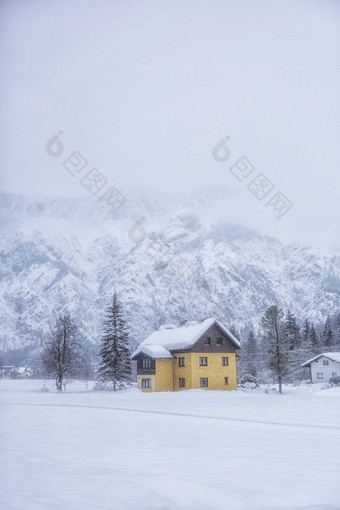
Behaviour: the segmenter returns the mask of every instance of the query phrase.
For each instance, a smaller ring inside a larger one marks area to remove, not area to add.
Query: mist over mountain
[[[321,320],[340,309],[340,257],[314,248],[283,244],[277,239],[263,235],[255,230],[228,222],[228,189],[210,188],[187,195],[163,194],[129,189],[125,204],[113,216],[106,206],[91,197],[78,199],[39,197],[0,194],[1,239],[0,244],[0,350],[14,349],[26,346],[39,347],[56,312],[66,306],[81,324],[82,335],[94,344],[98,343],[105,309],[116,289],[124,306],[131,333],[131,344],[136,345],[161,324],[214,316],[230,326],[234,322],[241,330],[258,323],[266,308],[274,303],[291,310],[301,319]]]

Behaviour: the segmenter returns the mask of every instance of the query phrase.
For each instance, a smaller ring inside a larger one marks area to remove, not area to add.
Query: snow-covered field
[[[324,390],[318,385],[286,388],[282,396],[273,391],[266,395],[263,389],[233,392],[195,390],[172,393],[143,394],[135,388],[118,393],[92,391],[93,384],[72,383],[65,394],[57,394],[50,383],[51,392],[39,392],[44,382],[35,380],[13,381],[0,381],[1,424],[0,508],[4,510],[212,510],[340,510],[340,388]]]

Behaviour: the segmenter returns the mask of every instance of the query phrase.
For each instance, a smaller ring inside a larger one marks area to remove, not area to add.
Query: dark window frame
[[[141,381],[141,386],[142,388],[151,389],[152,387],[152,382],[151,378],[142,378]]]
[[[229,385],[229,377],[224,377],[224,385]]]
[[[147,359],[145,358],[143,359],[142,360],[142,367],[143,369],[147,369],[151,368],[152,364],[151,359]]]
[[[204,345],[211,345],[211,337],[204,337]]]
[[[203,387],[209,387],[208,384],[208,378],[200,378],[200,385],[201,389]]]
[[[216,340],[216,345],[221,346],[223,345],[223,338],[221,337],[217,337]]]
[[[222,362],[222,366],[229,366],[229,357],[225,356],[221,358]]]
[[[181,388],[185,388],[186,386],[186,379],[184,378],[179,378],[179,387]]]
[[[199,357],[199,366],[208,366],[208,358],[206,357]],[[204,359],[205,361],[205,362],[203,361]]]
[[[178,366],[181,367],[185,367],[185,357],[178,357]]]

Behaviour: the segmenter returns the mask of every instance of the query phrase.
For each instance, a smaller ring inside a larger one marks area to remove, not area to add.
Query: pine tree
[[[324,328],[321,339],[322,339],[322,343],[325,348],[325,350],[330,349],[332,348],[333,344],[333,334],[331,324],[331,320],[329,316],[330,315],[328,315],[325,322]]]
[[[289,351],[289,361],[290,369],[293,379],[298,374],[302,375],[301,365],[304,360],[304,355],[301,350],[301,337],[300,328],[297,322],[296,316],[288,309],[284,320],[284,324],[283,333],[285,337],[285,341],[287,345]]]
[[[311,326],[308,319],[306,318],[303,325],[302,340],[302,345],[304,349],[308,349],[310,344],[310,336]]]
[[[334,340],[336,347],[339,347],[340,341],[340,313],[337,313],[334,318],[334,325],[333,329],[334,333]]]
[[[301,340],[300,329],[297,323],[297,320],[294,314],[288,309],[285,319],[284,329],[284,333],[286,336],[289,350],[293,351],[299,349],[301,345]]]
[[[339,325],[336,331],[336,344],[338,348],[340,344],[340,327]]]
[[[100,356],[101,360],[98,372],[98,378],[101,383],[109,382],[113,382],[113,390],[116,391],[118,384],[130,380],[131,374],[131,365],[128,338],[128,333],[122,307],[117,298],[117,293],[115,292],[111,303],[106,312],[106,317],[103,324],[103,336],[101,342]]]
[[[318,336],[315,329],[314,324],[312,323],[310,328],[310,332],[309,339],[310,347],[312,350],[313,351],[312,354],[315,355],[319,353],[319,341]]]
[[[278,378],[279,388],[279,392],[282,393],[282,379],[289,374],[289,362],[287,352],[288,351],[287,338],[284,333],[283,312],[276,305],[272,305],[267,310],[261,320],[261,324],[264,330],[268,344],[268,351],[270,356],[269,361],[269,367]]]
[[[303,328],[301,336],[301,353],[303,357],[302,362],[303,362],[312,357],[313,350],[311,340],[312,322],[311,324],[307,318],[306,318],[303,324]],[[304,375],[306,372],[306,368],[302,373]]]

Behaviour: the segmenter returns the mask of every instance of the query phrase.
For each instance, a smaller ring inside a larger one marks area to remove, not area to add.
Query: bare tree
[[[51,328],[41,354],[42,363],[45,370],[48,375],[55,377],[57,390],[62,392],[66,379],[76,376],[80,369],[82,358],[80,341],[78,335],[78,329],[76,324],[68,312],[64,312],[57,317],[55,324]]]

